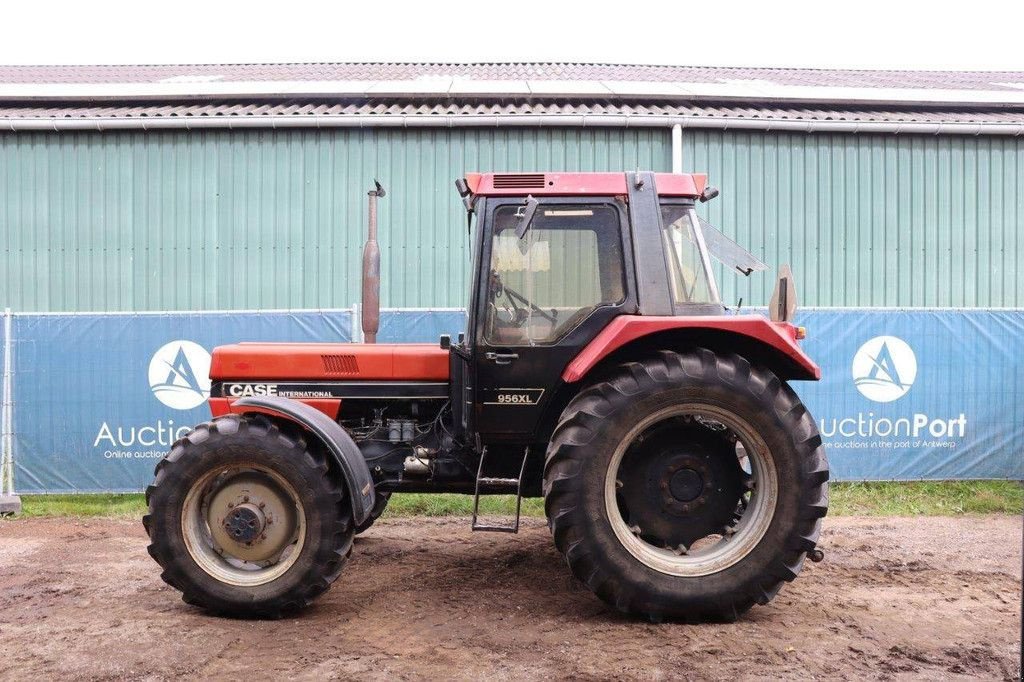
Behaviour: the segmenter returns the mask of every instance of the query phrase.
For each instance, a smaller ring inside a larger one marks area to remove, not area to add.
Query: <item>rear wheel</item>
[[[603,599],[620,610],[654,618],[733,619],[756,603],[768,603],[784,582],[797,577],[807,552],[814,549],[827,505],[827,464],[814,421],[794,393],[767,369],[753,367],[739,356],[720,356],[700,348],[690,353],[663,352],[656,358],[624,365],[608,379],[584,390],[568,405],[549,445],[544,484],[546,510],[555,541],[576,576]]]
[[[300,435],[284,433],[276,424],[261,415],[227,416],[201,425],[177,443],[157,467],[155,480],[147,490],[149,513],[143,520],[151,541],[149,552],[163,568],[163,580],[182,592],[184,601],[222,614],[273,616],[303,607],[328,588],[339,574],[351,550],[353,530],[351,509],[339,481],[332,476],[323,454],[308,445]]]

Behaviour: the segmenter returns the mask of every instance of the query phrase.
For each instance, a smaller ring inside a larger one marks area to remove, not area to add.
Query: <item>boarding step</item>
[[[517,488],[519,484],[519,479],[513,478],[491,478],[485,477],[483,478],[478,478],[478,482],[480,486],[493,486],[497,487],[504,486],[512,488]]]
[[[529,447],[525,448],[518,478],[503,478],[483,476],[487,447],[482,448],[476,480],[472,524],[472,531],[518,533],[520,522],[522,494],[522,481],[529,452]],[[516,508],[513,523],[506,525],[480,523],[479,517],[479,507],[481,487],[492,488],[507,488],[511,493],[514,489],[516,497]]]

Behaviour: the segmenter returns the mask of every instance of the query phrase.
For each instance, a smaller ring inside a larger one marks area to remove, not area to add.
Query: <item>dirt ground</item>
[[[256,670],[264,678],[320,679],[327,678],[736,678],[1017,679],[1019,674],[1022,520],[1011,517],[966,518],[829,518],[823,540],[826,561],[809,567],[767,607],[756,607],[739,623],[724,625],[648,624],[616,615],[571,579],[541,520],[529,520],[520,536],[470,533],[468,519],[386,519],[357,542],[354,557],[339,581],[314,607],[294,618],[265,622],[212,618],[186,605],[160,580],[138,521],[33,519],[0,522],[0,679],[168,679],[194,677],[243,679]]]

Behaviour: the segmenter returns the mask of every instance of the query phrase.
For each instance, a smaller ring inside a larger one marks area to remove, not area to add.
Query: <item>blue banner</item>
[[[438,342],[441,335],[446,334],[450,336],[453,342],[457,340],[458,334],[466,330],[467,317],[465,310],[453,309],[425,310],[414,309],[410,310],[382,310],[378,335],[378,341],[385,343],[408,342]]]
[[[13,328],[14,367],[13,390],[15,485],[19,492],[63,492],[140,491],[151,481],[154,464],[185,429],[210,417],[207,407],[209,352],[214,346],[241,340],[320,342],[350,341],[353,320],[350,312],[306,312],[79,315],[15,315]],[[804,348],[822,367],[823,381],[793,383],[818,422],[829,457],[834,480],[1024,479],[1024,373],[1019,353],[1024,346],[1024,311],[876,310],[822,309],[799,311],[797,322],[809,329]],[[465,312],[456,310],[381,311],[381,342],[436,342],[440,333],[455,336],[465,328]]]
[[[211,417],[208,409],[210,350],[216,346],[244,340],[332,342],[351,340],[351,312],[266,312],[38,315],[18,314],[13,317],[13,413],[15,488],[20,492],[133,492],[142,490],[151,482],[155,463],[185,430]]]
[[[998,479],[1024,479],[1024,401],[1021,350],[1024,346],[1024,311],[964,310],[878,310],[822,309],[799,312],[796,323],[806,325],[809,334],[802,347],[822,366],[821,382],[801,382],[793,384],[818,422],[835,480]]]

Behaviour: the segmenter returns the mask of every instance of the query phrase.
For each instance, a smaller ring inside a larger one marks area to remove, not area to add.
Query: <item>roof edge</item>
[[[131,118],[75,118],[0,119],[0,132],[73,131],[159,130],[349,128],[500,127],[575,127],[642,128],[679,126],[694,129],[815,132],[875,133],[937,135],[941,134],[1019,136],[1024,135],[1024,123],[921,123],[818,120],[796,121],[789,119],[719,117],[600,115],[596,114],[544,115],[428,115],[410,116],[381,115],[283,116]]]
[[[920,74],[944,74],[948,73],[977,74],[1016,73],[1015,69],[946,69],[813,67],[777,65],[765,66],[761,64],[719,65],[709,63],[679,64],[612,61],[506,60],[433,61],[401,60],[392,61],[372,60],[332,61],[314,60],[310,61],[280,61],[202,62],[88,63],[80,64],[64,63],[0,64],[0,68],[19,69],[101,69],[196,67],[257,67],[302,66],[431,66],[458,67],[489,66],[581,66],[604,67],[631,67],[677,69],[757,70],[766,72],[781,71],[811,72],[882,73],[902,72]]]

